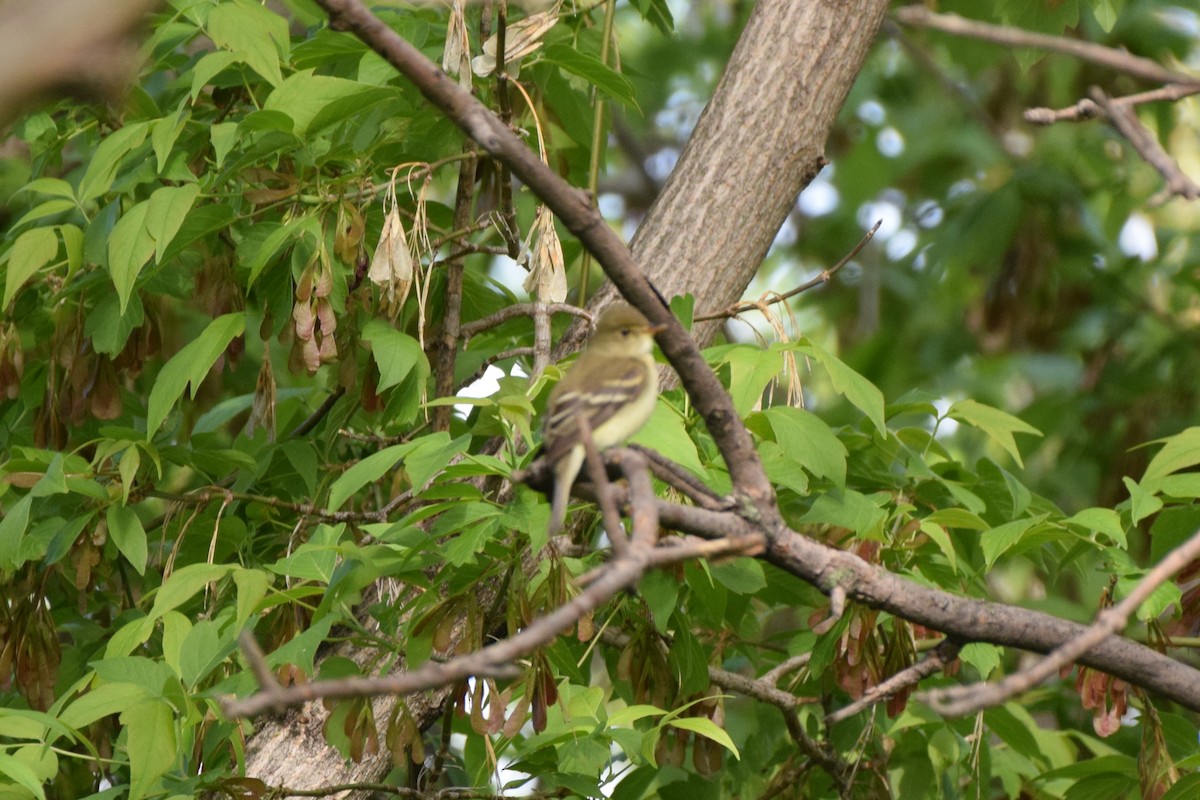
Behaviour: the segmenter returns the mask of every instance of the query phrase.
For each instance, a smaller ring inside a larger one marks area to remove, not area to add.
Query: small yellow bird
[[[642,314],[627,303],[619,302],[608,306],[600,315],[595,333],[574,364],[553,390],[549,398],[544,426],[544,455],[554,466],[555,482],[549,531],[552,536],[564,523],[571,488],[586,458],[578,420],[585,418],[597,449],[601,450],[621,444],[636,433],[650,418],[657,400],[657,374],[652,354],[653,336],[665,326],[652,326]]]

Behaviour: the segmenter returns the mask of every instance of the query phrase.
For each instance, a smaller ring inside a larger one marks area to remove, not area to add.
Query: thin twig
[[[462,325],[460,333],[465,342],[485,330],[493,328],[517,317],[524,316],[534,317],[537,312],[537,302],[510,304],[490,316]],[[590,322],[594,319],[587,310],[567,303],[546,303],[540,304],[545,311],[551,314],[564,313],[571,314],[585,319]]]
[[[1051,652],[1034,666],[1013,674],[994,684],[978,684],[930,692],[923,698],[933,709],[946,716],[960,716],[998,705],[1042,682],[1124,627],[1129,617],[1150,595],[1156,588],[1200,556],[1200,529],[1185,542],[1168,553],[1121,602],[1100,612],[1092,625]]]
[[[881,218],[849,252],[832,267],[823,271],[816,277],[795,288],[781,294],[769,293],[757,301],[743,301],[732,305],[721,311],[698,315],[693,318],[694,322],[698,322],[735,317],[742,313],[785,301],[801,293],[828,282],[840,269],[857,255],[872,239],[882,224]]]
[[[866,690],[861,698],[828,715],[825,721],[827,726],[831,726],[858,713],[868,707],[891,697],[900,691],[942,670],[956,659],[961,648],[961,643],[947,639],[941,642],[934,651],[921,661],[896,673],[882,682]]]
[[[636,444],[627,445],[645,458],[654,476],[702,507],[714,510],[728,510],[731,506],[730,500],[720,496],[689,471],[651,448]]]
[[[589,474],[601,513],[604,528],[612,545],[614,553],[618,559],[627,557],[629,552],[629,541],[621,525],[620,515],[612,495],[611,488],[602,459],[593,439],[591,427],[585,415],[577,416],[577,426],[585,451],[585,456]]]
[[[1189,200],[1200,198],[1200,187],[1183,173],[1176,161],[1166,152],[1156,138],[1145,128],[1129,105],[1119,105],[1111,101],[1099,87],[1092,87],[1090,94],[1092,100],[1099,106],[1114,128],[1123,136],[1145,161],[1157,170],[1167,182],[1162,194],[1179,196]],[[1157,196],[1157,201],[1166,200],[1165,196]],[[1156,199],[1152,199],[1151,203],[1156,204]]]
[[[1104,115],[1103,110],[1091,98],[1084,98],[1074,105],[1060,109],[1039,107],[1027,109],[1024,113],[1024,119],[1032,124],[1047,125],[1062,121],[1081,121],[1093,119]],[[1155,102],[1176,101],[1200,93],[1200,85],[1172,84],[1161,88],[1115,98],[1109,98],[1109,103],[1115,106],[1132,106]]]
[[[1178,83],[1200,85],[1200,78],[1166,69],[1153,60],[1136,56],[1125,51],[1075,39],[1036,33],[1013,27],[986,23],[952,14],[936,13],[921,5],[906,5],[893,12],[895,18],[903,25],[933,29],[954,35],[977,39],[1011,47],[1029,47],[1065,54],[1145,80],[1165,84]]]

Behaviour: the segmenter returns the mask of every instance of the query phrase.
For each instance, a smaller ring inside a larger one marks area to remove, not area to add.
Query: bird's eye
[[[632,332],[630,328],[622,328],[620,333],[624,336],[629,336]]]

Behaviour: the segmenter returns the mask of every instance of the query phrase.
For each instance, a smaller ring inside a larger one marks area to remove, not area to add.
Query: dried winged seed
[[[315,374],[319,368],[321,363],[320,351],[315,339],[311,338],[302,341],[301,349],[302,361],[307,372],[311,375]]]
[[[442,70],[449,74],[457,74],[460,67],[465,46],[465,28],[464,9],[462,0],[454,0],[450,14],[442,61]]]
[[[529,707],[529,697],[523,694],[517,701],[501,732],[510,739],[516,736],[524,725]]]
[[[312,266],[310,264],[302,273],[296,287],[295,297],[299,301],[306,301],[311,299],[314,279]]]
[[[355,262],[359,246],[362,240],[364,231],[364,223],[363,218],[357,207],[347,202],[343,202],[340,208],[338,229],[335,238],[335,252],[347,265]]]
[[[337,323],[335,314],[331,305],[327,299],[321,298],[317,304],[317,318],[319,322],[322,333],[328,335],[333,333],[337,328]]]
[[[560,240],[555,228],[553,216],[545,206],[539,206],[535,226],[536,243],[532,253],[530,274],[524,283],[525,290],[535,295],[540,301],[555,303],[565,301],[567,294],[567,283],[563,253]]]
[[[335,337],[331,335],[322,336],[318,351],[319,357],[321,363],[330,363],[337,359],[337,349]]]
[[[333,285],[332,271],[328,263],[326,258],[323,257],[321,267],[318,271],[314,288],[314,294],[320,298],[325,298],[329,296],[332,291]]]
[[[505,60],[506,66],[514,63],[533,52],[541,46],[543,37],[557,23],[558,13],[553,9],[532,15],[507,26]],[[477,76],[486,77],[495,71],[497,64],[498,34],[494,34],[483,45],[483,54],[472,60],[472,69]]]
[[[294,305],[292,314],[296,336],[301,340],[308,341],[313,338],[316,321],[312,306],[308,301],[299,301]]]
[[[474,686],[471,699],[470,720],[470,724],[473,731],[477,734],[482,735],[486,734],[488,727],[483,714],[484,702],[484,682],[476,679]]]
[[[120,416],[123,406],[119,383],[111,361],[105,358],[99,369],[96,382],[91,392],[91,412],[94,418],[101,420],[111,420]]]
[[[398,212],[394,207],[387,218],[368,273],[368,278],[377,285],[401,283],[407,284],[403,292],[407,295],[407,285],[411,283],[413,276],[413,263],[406,234]]]

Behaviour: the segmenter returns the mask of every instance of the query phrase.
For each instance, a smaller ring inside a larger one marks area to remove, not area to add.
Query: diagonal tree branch
[[[488,153],[503,163],[553,210],[555,214],[593,255],[622,294],[654,323],[666,326],[656,339],[673,366],[722,453],[735,487],[767,515],[776,514],[773,490],[764,473],[755,448],[730,399],[687,332],[663,304],[624,243],[606,223],[585,193],[571,186],[551,170],[491,111],[444,74],[442,70],[370,12],[359,0],[317,0],[329,14],[332,29],[352,32],[413,82],[420,92]]]

